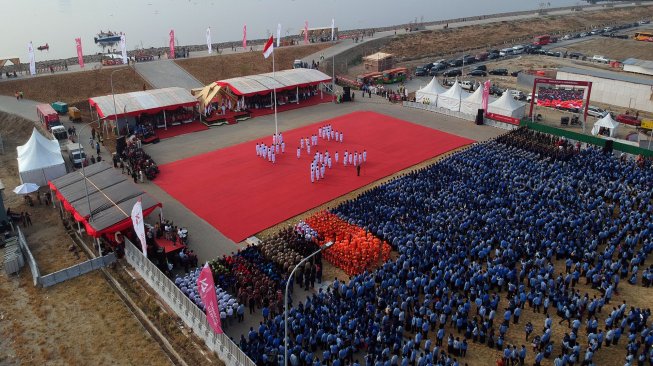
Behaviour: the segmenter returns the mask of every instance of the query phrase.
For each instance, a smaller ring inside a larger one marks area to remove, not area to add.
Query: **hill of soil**
[[[621,23],[639,20],[653,15],[653,5],[631,8],[611,9],[589,12],[580,12],[570,15],[544,16],[534,19],[496,22],[480,26],[469,26],[401,35],[383,47],[380,51],[394,54],[400,60],[409,61],[415,59],[427,57],[435,57],[466,52],[472,54],[474,49],[496,48],[506,43],[528,42],[536,35],[561,32],[566,33],[600,26],[607,24]]]
[[[272,72],[272,58],[264,59],[261,51],[254,51],[246,53],[229,54],[217,56],[185,59],[174,61],[205,85],[218,80],[248,75]],[[275,56],[275,66],[276,70],[290,69],[295,59],[300,59],[309,55],[320,51],[331,46],[331,43],[320,43],[303,46],[294,46],[278,48],[274,50]]]

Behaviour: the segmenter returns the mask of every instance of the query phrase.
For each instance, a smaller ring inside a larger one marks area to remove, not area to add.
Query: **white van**
[[[58,141],[60,146],[62,147],[66,145],[68,143],[69,139],[68,133],[65,127],[61,125],[56,125],[58,126],[53,126],[50,131],[53,137]]]
[[[68,155],[69,159],[75,168],[81,168],[82,164],[86,164],[86,156],[83,148],[81,144],[77,143],[67,143],[66,147],[68,151]]]
[[[513,50],[513,54],[522,54],[524,51],[525,47],[521,45],[517,45],[512,48]]]
[[[503,57],[504,56],[513,55],[514,53],[514,49],[512,48],[505,48],[501,50],[500,51],[499,55]]]

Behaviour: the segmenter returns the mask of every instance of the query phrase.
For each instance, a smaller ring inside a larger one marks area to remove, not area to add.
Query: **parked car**
[[[650,22],[650,20],[646,19],[642,20],[640,20],[639,23],[639,25],[643,25],[651,23]]]
[[[607,26],[609,27],[604,27],[603,32],[606,33],[604,32],[609,32],[613,31],[613,29],[615,28],[611,27]]]
[[[506,69],[492,69],[494,70],[490,70],[489,73],[491,75],[498,75],[507,76],[508,74],[508,70]]]
[[[469,73],[470,76],[487,76],[487,72],[483,70],[479,69],[475,69],[470,72]]]
[[[513,54],[520,54],[524,53],[525,47],[521,45],[517,45],[512,47],[513,51]]]
[[[479,65],[475,67],[474,66],[474,70],[480,70],[487,71],[487,66],[485,65]]]
[[[475,56],[476,61],[483,61],[487,60],[489,53],[487,52],[481,52]]]
[[[588,115],[599,118],[601,118],[608,114],[608,112],[600,108],[593,106],[588,106],[587,111]]]
[[[439,75],[439,74],[442,70],[446,69],[446,67],[445,65],[441,63],[436,63],[438,64],[433,65],[429,71],[429,76],[434,76]]]
[[[606,64],[610,62],[610,60],[604,56],[600,55],[594,55],[592,59],[592,61],[597,62],[606,63]]]
[[[581,32],[583,33],[580,33],[579,37],[584,38],[582,37],[587,37],[589,34],[585,32]]]
[[[504,90],[499,87],[495,85],[491,85],[490,90],[490,94],[498,96],[502,96]]]
[[[566,35],[562,37],[563,42],[565,40],[569,40],[573,38],[573,35],[569,34],[566,34]]]
[[[526,98],[526,97],[522,91],[518,90],[512,90],[510,91],[512,96],[515,100],[525,100]]]
[[[471,55],[468,55],[463,58],[463,61],[465,65],[472,64],[476,62],[477,62],[476,57]]]
[[[500,57],[499,53],[489,53],[487,58],[488,60],[492,60],[496,59]]]
[[[577,52],[572,52],[568,54],[568,57],[571,59],[580,59],[584,57],[585,56],[581,53]]]
[[[627,114],[620,114],[614,119],[618,122],[638,127],[641,125],[641,120],[638,119],[635,115]]]
[[[513,55],[515,51],[513,48],[505,48],[500,51],[500,56],[504,57],[505,56]]]
[[[511,76],[516,77],[523,71],[521,70],[516,70],[518,71],[514,71],[510,73]]]
[[[462,71],[459,69],[451,69],[451,70],[444,71],[442,75],[446,77],[451,77],[460,76],[462,75]]]
[[[613,33],[610,34],[610,37],[620,39],[629,39],[629,36],[626,34],[618,34],[613,32]]]
[[[528,102],[532,102],[531,101],[533,97],[533,94],[531,93],[530,92],[526,98],[526,101]],[[536,102],[538,98],[538,94],[536,92],[535,96],[535,100]]]
[[[417,67],[415,71],[415,76],[425,76],[427,75],[427,71],[422,67]]]
[[[556,57],[560,57],[562,56],[561,52],[557,51],[552,51],[548,50],[546,53],[547,56]]]
[[[427,72],[430,70],[433,65],[433,63],[428,63],[424,65],[423,64],[422,69],[424,69],[426,73]]]
[[[465,80],[460,83],[462,89],[471,91],[475,90],[476,86],[476,82],[469,80]]]

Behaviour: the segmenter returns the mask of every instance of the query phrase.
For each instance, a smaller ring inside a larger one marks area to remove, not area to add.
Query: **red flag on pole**
[[[220,315],[214,282],[211,270],[208,263],[202,269],[198,278],[198,289],[200,296],[205,308],[205,313],[209,324],[214,331],[218,334],[222,334],[221,322]]]
[[[172,29],[169,34],[170,37],[169,42],[170,53],[168,57],[170,59],[174,59],[175,57],[175,47],[174,42],[175,40],[174,29]]]
[[[304,40],[305,44],[308,44],[308,21],[305,21],[304,34]]]
[[[263,54],[266,59],[273,53],[274,47],[274,43],[273,36],[270,36],[270,37],[264,46],[263,50]]]
[[[488,80],[483,84],[482,104],[482,108],[483,108],[485,113],[487,113],[488,104],[489,98],[489,94],[491,86],[491,82],[492,81]]]
[[[243,39],[242,43],[243,49],[246,49],[247,45],[247,32],[246,23],[243,28]]]
[[[78,63],[81,68],[85,67],[84,66],[81,38],[75,38],[76,47],[78,58]]]

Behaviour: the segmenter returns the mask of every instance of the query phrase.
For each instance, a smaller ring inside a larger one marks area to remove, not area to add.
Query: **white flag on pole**
[[[32,75],[36,75],[35,58],[33,46],[32,42],[27,43],[28,50],[29,62],[30,74]]]
[[[208,51],[208,54],[212,54],[212,49],[211,32],[210,27],[208,27],[206,31],[206,39]]]
[[[134,230],[138,237],[141,244],[144,255],[147,257],[147,247],[144,226],[143,219],[142,204],[140,198],[134,205],[131,213],[131,217],[133,225]]]
[[[335,33],[335,20],[336,19],[332,18],[331,31],[331,41],[334,41]]]
[[[125,34],[121,34],[120,41],[120,45],[121,47],[123,64],[128,64],[127,52],[126,43],[126,38]]]
[[[277,29],[277,47],[280,47],[281,31],[281,25],[279,22]]]

